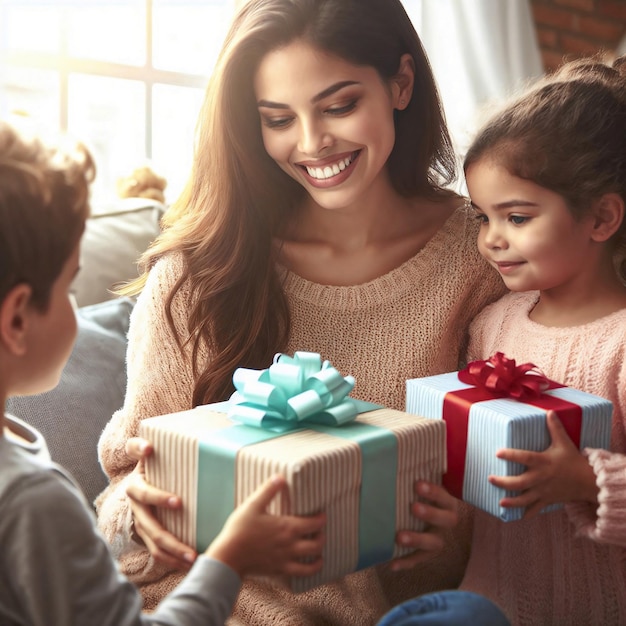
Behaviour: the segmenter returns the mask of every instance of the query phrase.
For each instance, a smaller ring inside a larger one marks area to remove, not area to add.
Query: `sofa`
[[[97,443],[101,432],[113,413],[122,406],[126,387],[126,337],[134,302],[132,298],[116,296],[111,290],[114,286],[138,276],[137,259],[159,232],[160,219],[166,207],[155,201],[138,198],[126,198],[98,208],[88,220],[81,246],[81,269],[72,286],[77,308],[78,335],[74,348],[55,389],[35,396],[8,398],[7,412],[23,420],[40,431],[46,440],[52,459],[66,468],[74,476],[90,503],[108,482],[97,460]]]

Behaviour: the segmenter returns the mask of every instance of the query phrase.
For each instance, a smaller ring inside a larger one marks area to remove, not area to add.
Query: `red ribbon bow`
[[[521,400],[537,398],[550,387],[550,380],[532,363],[525,363],[517,366],[514,359],[507,358],[502,352],[497,352],[487,360],[478,360],[469,363],[465,369],[459,371],[458,377],[461,382],[485,389],[495,394]]]

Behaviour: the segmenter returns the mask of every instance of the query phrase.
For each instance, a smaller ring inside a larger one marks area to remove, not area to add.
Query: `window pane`
[[[6,67],[0,83],[0,117],[4,119],[20,118],[30,126],[34,132],[55,131],[59,129],[60,123],[60,90],[58,74],[53,71],[16,67]]]
[[[4,3],[0,0],[0,49],[6,49],[12,51],[21,51],[58,53],[60,49],[60,31],[59,27],[61,10],[60,5],[52,6],[48,4],[14,0],[6,0]]]
[[[155,85],[153,91],[153,168],[157,174],[167,179],[167,186],[165,192],[167,202],[173,202],[180,193],[190,173],[193,151],[194,131],[204,91],[199,89],[161,85]]]
[[[96,162],[97,174],[92,192],[99,197],[113,199],[116,195],[116,184],[117,178],[128,175],[137,167],[141,166],[145,159],[145,87],[143,83],[127,80],[75,74],[69,77],[69,98],[68,129],[73,136],[85,142],[92,152]]]
[[[72,10],[68,12],[68,51],[70,56],[135,65],[144,65],[146,57],[146,21],[145,0],[117,0],[113,2],[87,0],[73,5]]]
[[[199,74],[208,76],[213,67],[233,13],[233,0],[179,0],[154,0],[153,15],[153,64],[156,68],[173,71]]]

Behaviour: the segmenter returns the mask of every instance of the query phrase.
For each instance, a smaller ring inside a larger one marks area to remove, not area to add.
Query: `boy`
[[[44,444],[36,455],[14,420],[0,413],[0,624],[116,624],[222,624],[229,615],[243,577],[249,574],[311,575],[321,567],[323,515],[307,518],[267,515],[266,506],[285,485],[281,476],[270,480],[236,510],[205,554],[200,556],[181,585],[171,593],[151,615],[141,613],[141,598],[136,588],[119,573],[107,545],[95,528],[93,513],[70,476],[46,457]],[[55,387],[77,336],[77,323],[68,290],[79,267],[79,245],[89,211],[88,192],[96,170],[88,151],[79,147],[70,154],[21,137],[12,127],[0,121],[0,400],[3,410],[8,396],[41,393]],[[11,437],[4,434],[13,426]]]

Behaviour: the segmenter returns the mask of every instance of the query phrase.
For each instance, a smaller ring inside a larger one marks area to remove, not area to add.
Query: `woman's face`
[[[395,143],[394,109],[406,105],[400,102],[400,87],[393,81],[386,85],[376,70],[368,66],[356,66],[340,58],[318,50],[302,40],[295,40],[286,46],[269,52],[262,60],[255,75],[254,86],[265,148],[274,161],[291,177],[303,186],[317,204],[330,210],[351,206],[382,185],[389,186],[385,165]]]

